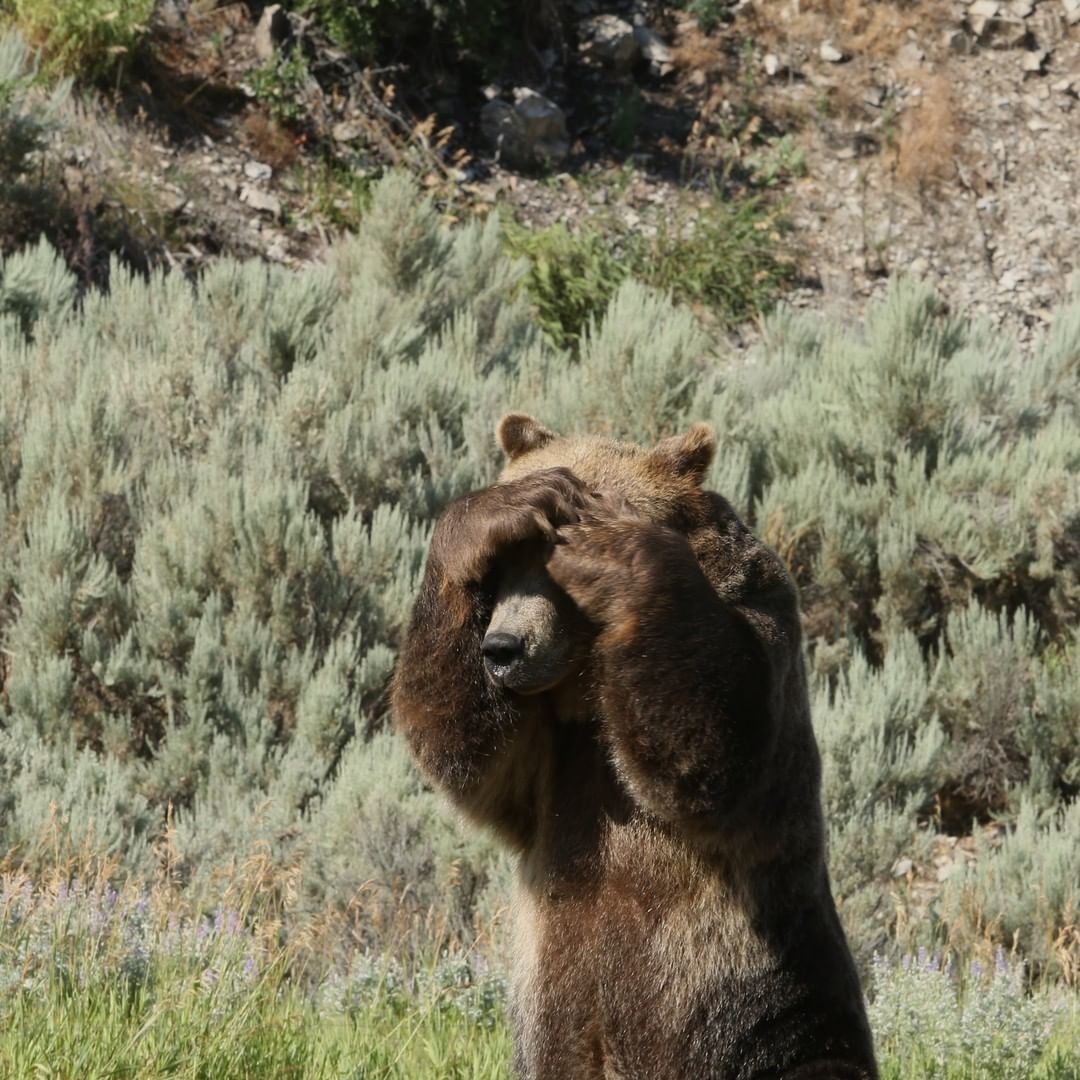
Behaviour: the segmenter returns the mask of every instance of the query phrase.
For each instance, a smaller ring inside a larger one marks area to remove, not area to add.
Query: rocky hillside
[[[52,147],[48,210],[5,224],[3,242],[10,249],[42,229],[58,240],[84,279],[103,280],[112,250],[137,264],[193,269],[223,251],[296,266],[319,260],[330,235],[357,226],[372,179],[389,167],[407,167],[437,193],[451,218],[502,208],[530,229],[561,223],[573,234],[586,231],[616,253],[629,237],[664,248],[675,234],[689,236],[710,208],[751,198],[781,211],[788,232],[776,245],[793,271],[781,276],[794,303],[856,315],[894,271],[928,276],[957,308],[1009,323],[1026,339],[1075,285],[1080,222],[1075,179],[1080,173],[1080,0],[871,3],[867,0],[695,0],[678,7],[641,1],[540,5],[534,18],[481,40],[480,16],[393,44],[367,27],[371,50],[350,49],[339,6],[327,0],[265,5],[204,0],[157,0],[133,48],[107,80],[83,77]],[[19,25],[49,60],[56,37]]]

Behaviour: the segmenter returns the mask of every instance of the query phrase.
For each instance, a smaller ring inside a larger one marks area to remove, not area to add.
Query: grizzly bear
[[[507,462],[498,483],[452,502],[434,528],[424,579],[393,678],[392,711],[424,774],[474,820],[490,827],[517,853],[512,1010],[516,1073],[528,1080],[856,1080],[878,1075],[858,979],[832,899],[825,864],[819,757],[810,722],[796,590],[776,555],[753,537],[724,499],[700,486],[716,448],[712,430],[701,424],[648,450],[598,437],[563,438],[523,414],[510,414],[497,429]]]

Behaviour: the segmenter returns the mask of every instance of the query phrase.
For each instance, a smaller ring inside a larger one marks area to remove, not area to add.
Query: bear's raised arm
[[[518,701],[495,688],[485,674],[482,645],[493,608],[488,580],[496,559],[509,548],[542,537],[552,537],[558,524],[575,516],[574,503],[580,499],[580,484],[563,469],[550,469],[512,483],[499,484],[456,500],[446,509],[436,526],[422,584],[396,666],[392,689],[392,711],[424,774],[475,820],[495,828],[513,847],[527,844],[534,824],[535,789],[539,781],[535,740],[544,738],[544,728],[526,721]]]
[[[565,529],[568,545],[556,548],[549,567],[553,576],[587,610],[602,628],[597,643],[601,708],[615,766],[636,800],[660,818],[720,840],[746,838],[749,831],[759,834],[789,793],[782,790],[788,774],[796,785],[817,784],[817,757],[809,727],[800,646],[800,628],[795,587],[777,556],[755,538],[721,497],[707,494],[708,516],[685,532],[626,517]]]
[[[522,801],[526,789],[513,774],[521,748],[517,746],[519,716],[506,696],[496,694],[484,675],[480,649],[486,618],[482,596],[458,586],[447,587],[437,563],[429,561],[410,625],[396,667],[392,693],[395,722],[408,741],[423,773],[475,819],[494,826],[517,846],[528,838],[530,807]]]

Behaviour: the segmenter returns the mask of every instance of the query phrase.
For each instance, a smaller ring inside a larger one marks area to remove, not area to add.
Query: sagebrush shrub
[[[978,961],[972,961],[964,972],[953,971],[953,964],[923,950],[894,964],[877,957],[872,968],[872,1000],[868,1011],[879,1055],[893,1065],[904,1063],[903,1077],[914,1079],[964,1075],[992,1080],[1029,1080],[1065,1015],[1065,1002],[1051,994],[1027,995],[1023,967],[998,949],[988,970]]]
[[[297,272],[222,259],[195,281],[112,268],[109,292],[76,293],[73,278],[46,244],[0,263],[0,796],[0,843],[36,865],[96,843],[136,873],[167,864],[182,881],[205,884],[256,855],[290,878],[304,910],[368,905],[365,935],[422,936],[428,911],[458,938],[499,907],[507,870],[485,839],[461,829],[419,781],[385,725],[387,683],[437,514],[450,498],[493,480],[499,467],[491,431],[503,411],[525,407],[556,428],[654,441],[702,418],[716,425],[721,445],[709,480],[787,560],[802,590],[824,776],[832,874],[846,923],[862,956],[894,939],[901,902],[889,873],[900,854],[922,858],[937,809],[953,797],[971,817],[1021,814],[1008,843],[944,892],[912,936],[1004,940],[1013,932],[1048,973],[1055,942],[1075,917],[1072,797],[1076,794],[1080,583],[1080,302],[1066,306],[1030,358],[985,327],[948,314],[926,287],[901,280],[856,329],[781,310],[766,320],[763,346],[738,362],[724,359],[691,313],[633,279],[622,282],[570,357],[547,342],[521,289],[526,265],[507,257],[496,219],[448,229],[410,181],[393,175],[378,184],[360,231],[331,250],[326,266]]]

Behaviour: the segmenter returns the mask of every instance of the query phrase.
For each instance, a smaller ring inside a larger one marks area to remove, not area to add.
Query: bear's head
[[[540,470],[566,467],[591,490],[628,504],[630,510],[654,522],[686,531],[700,517],[704,496],[700,485],[715,452],[715,437],[708,425],[695,424],[684,434],[666,439],[649,449],[597,436],[562,437],[525,414],[511,413],[498,424],[497,438],[507,460],[499,480],[510,481]],[[492,613],[482,644],[486,671],[495,684],[525,696],[553,689],[585,669],[595,630],[545,571],[546,547],[538,542],[513,548],[497,567]]]

